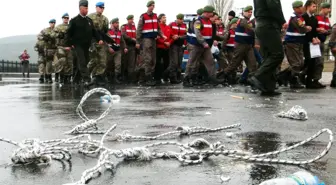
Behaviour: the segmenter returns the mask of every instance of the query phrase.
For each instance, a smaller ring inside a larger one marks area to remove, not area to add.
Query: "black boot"
[[[40,84],[41,83],[44,83],[44,75],[41,75],[39,79]]]
[[[25,78],[25,73],[21,73],[23,74],[23,78]]]
[[[64,74],[60,74],[60,79],[59,79],[62,84],[64,81]]]
[[[182,82],[178,80],[176,76],[172,76],[168,78],[170,79],[170,82],[172,84],[179,84]]]
[[[334,73],[333,78],[331,82],[330,87],[336,88],[336,73],[335,75]]]
[[[59,82],[59,73],[55,73],[55,82]]]
[[[289,82],[291,79],[291,70],[288,68],[282,71],[277,74],[277,81],[279,85],[279,86],[283,86],[287,87]]]
[[[27,74],[27,78],[30,78],[30,74],[28,72]]]
[[[49,74],[48,77],[48,83],[51,84],[53,83],[52,76],[52,74]]]
[[[115,77],[115,80],[116,84],[122,84],[123,79],[122,81],[122,75],[121,74],[117,74]]]
[[[106,84],[105,75],[99,75],[97,76],[96,77],[96,84],[99,86],[105,86]]]
[[[218,79],[214,76],[210,76],[212,77],[209,77],[209,81],[212,85],[216,86],[220,84],[222,84],[226,81],[223,79]]]
[[[308,83],[307,82],[306,88],[311,89],[322,89],[326,87],[326,86],[322,84],[317,80],[314,80],[312,81]]]
[[[290,88],[297,89],[301,89],[306,87],[300,82],[300,81],[298,77],[299,76],[293,76],[290,81]]]
[[[193,85],[189,76],[185,76],[183,82],[183,86],[186,87],[193,87]]]
[[[149,75],[145,77],[146,81],[146,85],[149,86],[155,86],[156,84],[156,83],[152,76],[150,75]]]

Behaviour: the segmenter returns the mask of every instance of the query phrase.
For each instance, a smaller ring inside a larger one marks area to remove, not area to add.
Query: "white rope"
[[[308,116],[306,110],[304,110],[301,106],[297,105],[295,105],[295,106],[291,108],[291,109],[286,112],[283,111],[277,114],[278,117],[285,118],[293,119],[298,120],[307,120],[308,118]]]
[[[164,142],[160,142],[146,145],[142,147],[130,148],[119,150],[114,150],[104,147],[100,147],[104,150],[101,154],[97,163],[94,167],[83,172],[81,178],[78,182],[67,184],[65,185],[84,185],[91,179],[96,177],[105,170],[108,169],[112,170],[116,168],[115,161],[116,158],[120,158],[124,160],[131,160],[148,161],[153,159],[164,158],[179,160],[183,165],[189,165],[202,163],[204,159],[213,156],[223,155],[232,158],[252,162],[276,163],[280,164],[301,165],[312,163],[324,157],[329,151],[333,142],[333,134],[331,130],[327,129],[323,129],[311,137],[301,142],[289,147],[284,148],[280,150],[263,154],[253,155],[247,152],[236,150],[225,150],[223,145],[219,142],[212,144],[203,139],[197,139],[189,143],[185,144],[170,141]],[[329,133],[329,141],[326,147],[319,155],[312,159],[303,161],[295,160],[287,160],[271,158],[267,158],[287,151],[292,150],[309,142],[318,137],[324,133]],[[181,152],[169,151],[162,152],[152,151],[149,149],[156,147],[162,146],[165,145],[169,145],[176,146],[181,149]],[[202,150],[201,148],[207,148],[206,150]],[[106,136],[109,133],[105,133]]]
[[[110,111],[112,107],[112,104],[117,102],[120,101],[120,96],[116,95],[111,95],[111,93],[107,90],[103,88],[96,88],[87,92],[82,98],[76,110],[76,111],[79,116],[79,117],[85,122],[79,125],[78,125],[71,130],[65,133],[68,134],[103,134],[107,131],[98,131],[97,124],[102,119],[107,116],[107,115]],[[85,114],[83,111],[83,105],[89,97],[96,93],[102,93],[108,96],[111,100],[108,107],[98,118],[94,119],[89,119]],[[113,100],[117,100],[118,101],[113,101]]]
[[[66,139],[61,139],[42,141],[38,139],[26,139],[19,143],[4,138],[0,138],[0,142],[1,141],[14,145],[18,147],[12,154],[11,159],[12,163],[16,165],[24,164],[24,165],[33,163],[38,164],[49,164],[51,161],[51,159],[58,160],[64,160],[68,161],[71,159],[71,155],[70,150],[79,149],[83,148],[85,146],[89,146],[96,147],[98,142],[91,139],[89,135],[81,135]],[[79,140],[84,137],[88,137],[88,140]]]
[[[172,137],[180,136],[197,134],[199,133],[203,133],[216,132],[230,129],[237,128],[241,126],[241,124],[235,124],[233,125],[215,128],[197,127],[189,127],[185,126],[181,127],[177,127],[175,131],[165,133],[154,136],[137,136],[131,135],[129,131],[128,130],[121,132],[123,133],[116,134],[116,136],[108,140],[117,141],[140,141],[153,140],[166,139]]]

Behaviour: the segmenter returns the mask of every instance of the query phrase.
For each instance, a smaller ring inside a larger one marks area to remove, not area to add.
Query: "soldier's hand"
[[[214,46],[218,46],[218,41],[214,40],[213,44]]]
[[[167,38],[164,34],[162,37],[165,41]]]
[[[131,39],[135,42],[136,42],[136,39],[134,38]]]
[[[71,49],[71,47],[66,47],[64,48],[66,51],[70,51]]]
[[[109,48],[109,52],[112,54],[115,52],[112,48]]]
[[[140,44],[136,44],[136,48],[139,49],[140,49]]]
[[[103,45],[104,43],[101,39],[98,43],[99,45]]]
[[[205,44],[204,47],[205,48],[207,48],[205,49],[209,48],[209,45],[207,44]]]
[[[124,53],[127,53],[128,51],[128,49],[126,47],[124,50]]]
[[[172,40],[177,40],[178,39],[178,35],[174,35],[172,38],[174,39]]]
[[[164,42],[164,44],[168,47],[170,47],[170,43],[168,42]]]
[[[313,29],[312,28],[311,26],[306,26],[307,31],[309,32]]]

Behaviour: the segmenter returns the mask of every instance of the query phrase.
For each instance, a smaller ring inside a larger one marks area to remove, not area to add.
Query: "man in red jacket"
[[[165,14],[160,14],[158,17],[160,29],[162,30],[162,32],[166,38],[166,39],[161,37],[157,38],[157,43],[156,58],[156,62],[154,78],[156,82],[157,85],[161,84],[161,80],[163,77],[163,72],[168,68],[169,64],[169,49],[172,41],[171,38],[171,31],[170,27],[166,24],[166,18]],[[168,81],[168,77],[165,77],[164,81]]]

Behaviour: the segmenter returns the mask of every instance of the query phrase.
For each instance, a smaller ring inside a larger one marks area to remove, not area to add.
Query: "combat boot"
[[[52,76],[50,73],[48,76],[48,83],[51,84],[53,83]]]
[[[40,84],[41,83],[44,83],[44,75],[41,75],[39,79]]]
[[[182,82],[178,80],[176,76],[171,76],[169,79],[171,84],[179,84]]]
[[[23,74],[23,78],[25,78],[25,73],[21,73]]]
[[[279,86],[283,86],[287,87],[291,76],[291,72],[289,68],[286,69],[282,71],[277,74],[277,81],[279,85]]]
[[[59,73],[55,73],[55,82],[59,82]]]
[[[27,78],[30,78],[30,74],[28,72],[27,74]]]
[[[295,89],[301,89],[306,87],[300,82],[300,81],[298,77],[299,76],[293,76],[290,81],[290,88]]]
[[[212,77],[209,77],[210,84],[214,85],[215,86],[220,85],[218,84],[222,84],[226,81],[223,79],[218,79],[214,76],[210,76]]]
[[[60,74],[59,77],[60,77],[59,80],[62,84],[64,81],[64,74]]]
[[[149,75],[145,77],[146,81],[146,86],[155,86],[156,84],[156,82],[151,75]]]
[[[186,87],[193,87],[193,85],[189,76],[185,76],[183,82],[183,86]]]
[[[334,73],[333,78],[331,82],[330,87],[335,88],[336,88],[336,73],[335,75]]]
[[[309,81],[311,82],[307,83],[306,88],[311,89],[322,89],[326,87],[326,86],[322,84],[317,80],[312,80],[314,81]]]
[[[123,78],[122,80],[122,75],[121,74],[117,74],[115,78],[116,85],[117,84],[122,84]]]

